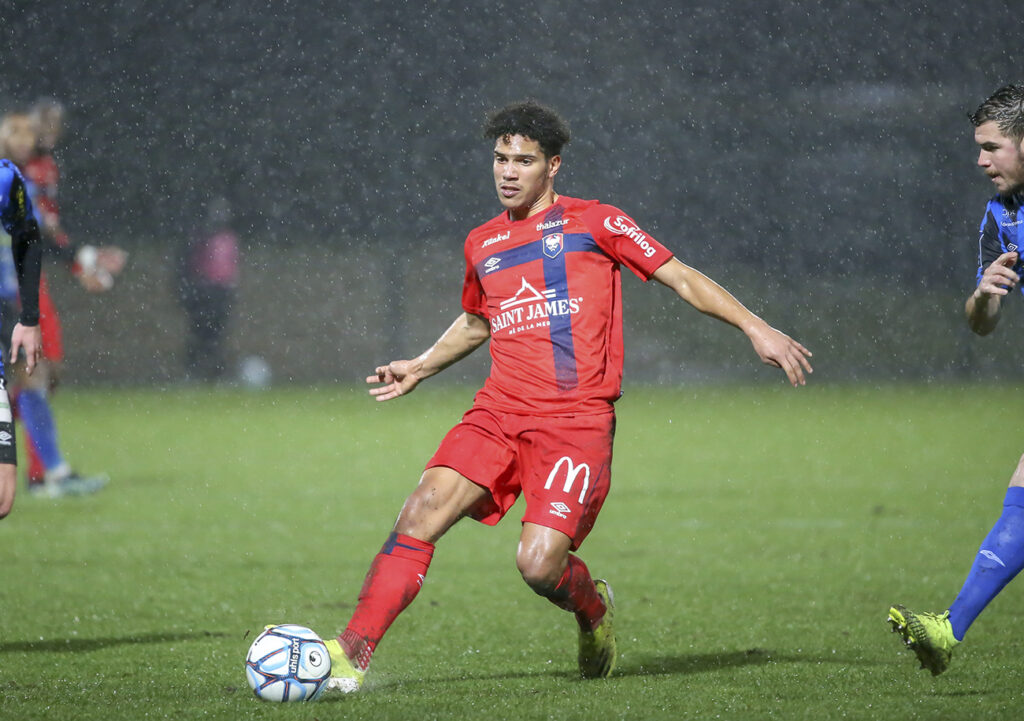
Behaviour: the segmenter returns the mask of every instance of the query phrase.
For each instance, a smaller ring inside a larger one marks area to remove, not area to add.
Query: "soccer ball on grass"
[[[331,670],[330,656],[321,638],[314,631],[302,626],[289,624],[269,627],[254,640],[247,654],[245,667],[247,681],[257,697],[263,700],[282,702],[315,700],[327,686]]]

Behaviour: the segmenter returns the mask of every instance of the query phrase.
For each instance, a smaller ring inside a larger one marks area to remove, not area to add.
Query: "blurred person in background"
[[[211,382],[222,379],[226,370],[225,339],[239,278],[239,241],[232,227],[231,205],[224,197],[210,199],[207,208],[205,226],[183,246],[178,265],[178,297],[187,316],[188,326],[184,357],[187,380]]]
[[[93,493],[107,483],[106,475],[84,476],[72,469],[62,453],[48,394],[56,385],[63,354],[62,332],[58,315],[43,275],[39,293],[40,325],[43,341],[43,356],[35,373],[27,374],[22,363],[14,364],[11,370],[11,397],[25,431],[27,453],[29,457],[28,488],[31,495],[55,497]],[[56,202],[57,168],[50,153],[39,146],[37,111],[6,113],[0,126],[0,150],[24,172],[27,190],[38,212],[42,254],[62,259],[86,290],[98,292],[111,288],[114,276],[124,267],[125,254],[117,248],[104,248],[72,243],[60,227],[59,208]],[[3,294],[7,300],[17,296],[17,290],[7,289]],[[60,133],[50,139],[55,142]]]
[[[995,92],[970,115],[979,152],[977,165],[993,183],[996,194],[988,203],[980,229],[976,286],[965,302],[965,312],[969,328],[978,335],[987,335],[994,330],[1001,316],[1003,303],[1019,285],[1024,269],[1021,259],[1021,247],[1024,243],[1024,85],[1006,85]],[[1024,459],[1022,455],[1011,477],[1000,516],[980,546],[959,594],[944,613],[915,612],[900,604],[890,607],[888,621],[892,628],[915,653],[922,666],[937,676],[949,668],[954,648],[962,641],[968,629],[984,609],[1024,567]],[[919,575],[927,575],[928,570],[919,564],[913,570]],[[1019,429],[1012,421],[1006,432],[1016,433]]]
[[[3,360],[8,358],[12,364],[20,357],[28,376],[36,369],[41,353],[42,340],[39,325],[38,291],[41,268],[41,246],[38,226],[24,179],[13,162],[0,159],[0,227],[4,232],[4,252],[0,254],[0,282],[5,284],[0,290],[0,296],[6,297],[7,283],[12,283],[15,289],[14,300],[20,302],[20,313],[5,316],[6,323],[15,317],[19,318],[10,334],[0,332],[0,337],[4,338],[4,351],[0,359],[0,518],[6,517],[12,510],[17,484],[17,447],[12,411],[5,387]],[[0,134],[9,129],[0,120]]]

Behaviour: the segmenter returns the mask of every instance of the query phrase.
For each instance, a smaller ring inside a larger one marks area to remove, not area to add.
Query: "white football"
[[[249,649],[245,664],[247,681],[257,697],[263,700],[280,702],[307,701],[316,699],[327,686],[331,670],[330,656],[324,643],[316,633],[306,627],[292,624],[269,626],[255,639]]]

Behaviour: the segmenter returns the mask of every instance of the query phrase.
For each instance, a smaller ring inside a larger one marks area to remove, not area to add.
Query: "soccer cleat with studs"
[[[614,599],[611,587],[605,580],[595,579],[594,583],[598,594],[603,600],[606,610],[605,615],[597,626],[592,631],[585,631],[581,628],[579,632],[579,644],[578,663],[581,676],[586,679],[608,677],[615,667],[617,651],[613,627],[614,607]]]
[[[936,614],[928,612],[913,612],[901,605],[894,605],[889,609],[888,620],[892,631],[899,634],[907,647],[913,650],[921,664],[921,668],[929,670],[936,677],[947,670],[951,662],[953,649],[960,643],[953,634],[948,611],[942,614]]]
[[[325,692],[330,693],[351,693],[359,690],[363,683],[366,672],[355,667],[336,638],[324,641],[330,655],[332,664],[331,673]]]

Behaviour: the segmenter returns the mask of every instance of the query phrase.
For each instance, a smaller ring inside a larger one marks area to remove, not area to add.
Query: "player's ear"
[[[557,173],[560,167],[561,159],[560,155],[555,155],[548,159],[548,174],[549,178],[553,178]]]

